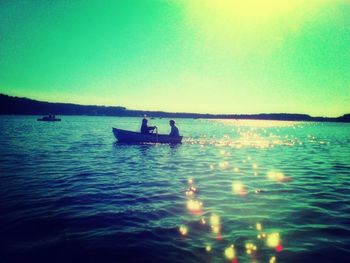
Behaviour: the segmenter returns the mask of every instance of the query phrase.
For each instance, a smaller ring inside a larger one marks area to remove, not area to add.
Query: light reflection
[[[189,139],[189,142],[196,143],[203,145],[208,144],[217,147],[232,147],[238,149],[245,147],[250,147],[258,149],[271,148],[280,145],[293,146],[299,143],[292,135],[276,135],[280,133],[278,127],[292,127],[299,126],[301,122],[283,121],[272,121],[250,120],[229,120],[225,119],[223,120],[209,120],[214,122],[218,122],[228,126],[234,126],[235,128],[234,133],[238,134],[238,138],[235,136],[231,137],[226,134],[221,139],[213,140],[209,138],[202,138],[197,140]],[[222,149],[219,151],[221,156],[227,157],[231,155],[227,150]],[[311,136],[307,139],[316,141],[315,136]],[[252,161],[249,155],[244,162]],[[272,131],[271,128],[277,128]]]
[[[259,194],[263,192],[263,190],[261,189],[255,189],[254,192],[255,194]]]
[[[219,163],[219,167],[222,169],[226,169],[230,167],[228,166],[230,166],[228,161],[223,161]]]
[[[179,227],[179,231],[182,236],[183,236],[187,235],[188,231],[188,228],[186,226],[182,225]]]
[[[248,255],[252,255],[252,254],[256,253],[257,249],[257,246],[252,243],[246,243],[245,249],[246,247],[246,252]]]
[[[284,175],[282,172],[274,171],[269,171],[267,174],[267,178],[270,180],[278,182],[288,182],[292,180],[292,178]]]
[[[218,237],[220,240],[221,234],[221,230],[220,217],[215,214],[212,214],[210,217],[211,231],[212,229],[213,234],[217,235],[217,239]]]
[[[256,128],[256,127],[260,128],[281,127],[292,127],[297,125],[301,123],[299,123],[294,121],[277,121],[271,120],[267,121],[261,120],[248,120],[240,119],[242,120],[224,119],[214,119],[216,120],[212,120],[223,124],[238,127],[247,127]]]
[[[202,211],[202,202],[201,202],[197,200],[188,200],[187,203],[187,208],[189,211],[190,212],[194,214],[200,214]]]
[[[265,239],[267,237],[266,233],[261,233],[263,234],[258,234],[257,237],[259,239]]]
[[[205,248],[208,253],[211,252],[212,248],[210,245],[207,245],[206,248]]]
[[[268,247],[275,248],[279,245],[280,241],[280,237],[279,233],[272,233],[267,235],[266,243]]]
[[[214,234],[219,236],[220,234],[220,230],[221,230],[220,226],[212,226],[211,225],[212,231]]]
[[[212,214],[210,218],[210,222],[212,226],[214,225],[218,225],[220,224],[220,220],[219,216],[215,215],[217,214]]]
[[[197,189],[193,186],[190,186],[185,192],[186,195],[188,196],[192,196],[196,193]]]
[[[283,248],[282,244],[278,244],[275,248],[276,252],[280,252],[284,249]]]
[[[238,149],[249,147],[260,149],[272,148],[281,145],[293,147],[294,146],[302,143],[297,140],[293,135],[277,135],[281,133],[278,127],[288,127],[295,128],[295,126],[300,127],[301,123],[300,122],[282,121],[272,121],[250,120],[226,120],[209,120],[214,122],[218,122],[228,126],[235,126],[235,130],[232,131],[239,136],[230,137],[229,135],[225,135],[220,139],[215,139],[204,137],[197,140],[193,139],[186,139],[186,142],[194,144],[204,145],[208,144],[217,147],[230,147]],[[221,156],[227,157],[231,155],[226,149],[219,150]],[[309,141],[317,142],[317,137],[309,135],[308,140]],[[249,155],[244,162],[252,161]]]
[[[272,256],[269,261],[269,263],[276,263],[276,257],[274,256]]]
[[[244,185],[242,184],[244,183],[238,182],[234,182],[232,185],[232,190],[234,194],[238,195],[243,196],[247,194],[247,192]]]
[[[224,253],[225,257],[229,260],[231,260],[235,258],[236,257],[236,253],[235,250],[234,245],[230,245],[229,247],[225,248]]]
[[[230,155],[230,153],[224,150],[220,150],[220,154],[225,157],[231,156]]]
[[[194,192],[190,190],[189,190],[184,193],[188,196],[193,196],[194,194]]]
[[[220,155],[221,160],[211,160],[209,166],[212,171],[208,171],[211,175],[218,171],[218,176],[225,173],[219,170],[229,168],[228,172],[233,171],[235,180],[242,180],[232,182],[231,189],[234,195],[244,196],[248,193],[247,188],[251,176],[265,175],[266,171],[261,162],[248,154],[252,154],[251,150],[241,154],[237,154],[240,158],[232,158],[227,147],[241,148],[246,147],[253,147],[260,149],[274,147],[279,145],[292,146],[299,144],[297,139],[292,136],[283,135],[279,136],[273,133],[277,130],[270,132],[270,129],[245,129],[236,130],[239,138],[226,136],[218,141],[208,141],[209,139],[202,140],[200,145],[209,144],[220,147],[217,151]],[[264,244],[268,247],[273,249],[274,254],[283,250],[279,233],[273,233],[267,234],[261,222],[256,222],[255,227],[257,231],[255,241],[241,244],[236,248],[234,245],[225,244],[224,253],[224,257],[232,262],[238,262],[237,254],[242,248],[242,254],[249,255],[251,262],[255,262],[260,258],[260,254],[266,252],[266,247],[261,248],[259,244]],[[194,185],[194,178],[189,178],[186,192],[187,200],[186,204],[188,212],[197,216],[195,221],[201,232],[205,230],[211,232],[220,244],[225,236],[223,232],[225,230],[222,225],[220,217],[216,214],[212,214],[208,217],[204,217],[204,212],[203,203],[198,198],[197,188]],[[282,172],[273,170],[267,172],[267,179],[277,182],[287,182],[292,179]],[[203,253],[205,248],[206,253],[214,252],[213,244],[201,242]],[[188,233],[188,228],[182,225],[179,229],[180,234],[185,237]],[[260,185],[254,185],[250,192],[258,194],[264,191],[258,188]],[[272,256],[269,262],[276,263],[276,257]],[[266,179],[261,178],[254,178],[255,181]],[[247,197],[257,198],[254,194]],[[253,243],[258,242],[259,247]],[[254,230],[254,225],[250,227]],[[244,174],[248,176],[240,176]],[[311,136],[310,140],[314,139]],[[225,186],[226,189],[230,186]]]
[[[256,223],[256,228],[258,231],[262,231],[262,224],[260,223]]]

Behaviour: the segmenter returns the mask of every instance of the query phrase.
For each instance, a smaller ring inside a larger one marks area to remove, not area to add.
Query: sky
[[[98,105],[123,106],[129,109],[208,113],[241,114],[268,113],[302,113],[317,116],[336,117],[350,112],[350,0],[241,0],[89,0],[59,0],[2,0],[0,4],[0,93],[46,101]]]

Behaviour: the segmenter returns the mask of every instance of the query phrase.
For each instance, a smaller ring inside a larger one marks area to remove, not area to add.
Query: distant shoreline
[[[124,107],[116,106],[105,106],[85,105],[62,103],[53,103],[40,101],[24,98],[9,96],[4,94],[0,94],[0,115],[46,115],[50,114],[61,115],[76,115],[99,116],[132,117],[142,117],[145,115],[150,118],[183,118],[206,119],[235,119],[258,120],[298,121],[331,122],[343,122],[350,123],[350,113],[339,117],[315,117],[305,114],[274,113],[266,114],[217,114],[183,113],[156,111],[128,110]]]

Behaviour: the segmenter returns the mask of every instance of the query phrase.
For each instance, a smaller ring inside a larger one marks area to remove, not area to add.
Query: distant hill
[[[98,106],[82,105],[63,103],[52,103],[33,100],[26,98],[12,97],[4,94],[0,94],[0,114],[32,115],[45,115],[49,114],[64,115],[102,115],[113,116],[121,114],[125,111],[125,107],[112,107]]]
[[[188,113],[176,113],[157,111],[151,111],[129,110],[124,107],[118,106],[107,106],[85,105],[62,103],[54,103],[38,101],[26,98],[14,97],[3,94],[0,94],[0,114],[5,115],[46,115],[50,114],[61,115],[79,115],[102,116],[114,116],[137,117],[141,117],[146,114],[149,117],[180,118],[201,118],[224,119],[244,119],[267,120],[282,120],[297,121],[340,122],[350,122],[350,113],[336,118],[318,117],[314,117],[304,114],[289,114],[283,113],[261,114],[248,115],[244,114],[237,115],[233,114],[210,114]]]

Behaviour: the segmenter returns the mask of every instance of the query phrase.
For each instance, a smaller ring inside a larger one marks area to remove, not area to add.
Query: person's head
[[[143,124],[147,124],[148,121],[145,117],[142,121]]]
[[[170,126],[174,126],[175,125],[175,121],[174,120],[170,120],[169,122]]]

